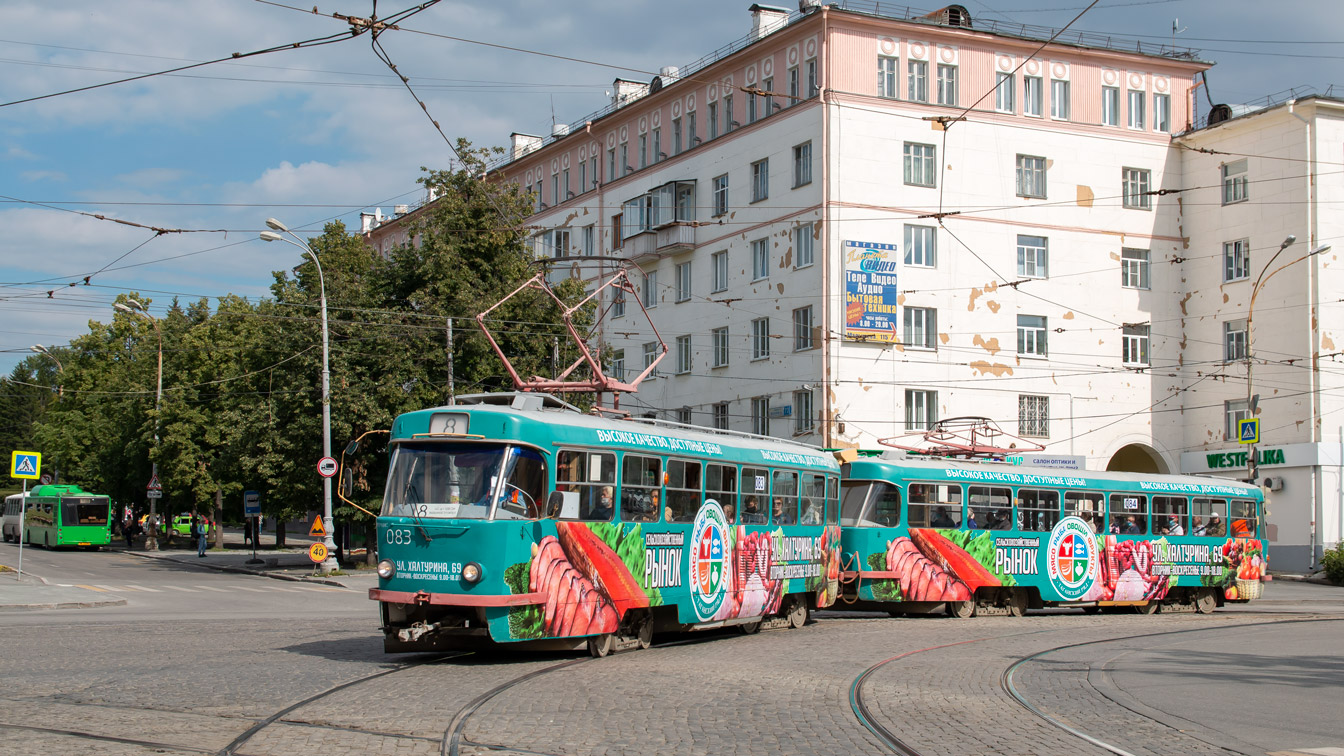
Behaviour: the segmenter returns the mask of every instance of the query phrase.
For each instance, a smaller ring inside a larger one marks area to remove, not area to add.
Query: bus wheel
[[[796,629],[801,628],[806,624],[809,612],[806,603],[803,599],[795,597],[789,607],[786,615],[791,628]]]
[[[959,602],[947,602],[945,611],[948,616],[961,619],[967,619],[975,616],[976,612],[976,602],[972,601],[963,601]]]
[[[1210,614],[1216,609],[1216,596],[1212,590],[1200,590],[1195,599],[1195,607],[1197,612],[1201,614]]]
[[[602,634],[591,638],[587,641],[587,647],[590,655],[596,658],[602,658],[608,656],[611,652],[614,646],[614,639],[612,634]]]
[[[1144,615],[1152,615],[1157,613],[1160,608],[1160,602],[1150,600],[1144,604],[1135,607],[1135,612]]]

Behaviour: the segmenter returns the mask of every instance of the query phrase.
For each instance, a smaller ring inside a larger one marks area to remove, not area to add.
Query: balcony
[[[656,251],[660,254],[669,255],[693,250],[695,246],[695,227],[690,224],[678,223],[660,228],[656,231]]]

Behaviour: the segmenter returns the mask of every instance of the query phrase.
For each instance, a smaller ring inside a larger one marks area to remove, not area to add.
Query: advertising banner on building
[[[898,306],[898,245],[845,240],[845,268],[846,310],[844,338],[854,340],[896,342],[900,340],[900,328]]]

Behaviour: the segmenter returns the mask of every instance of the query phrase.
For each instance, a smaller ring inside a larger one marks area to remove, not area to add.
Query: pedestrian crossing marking
[[[196,585],[194,587],[209,591],[220,592],[230,592],[225,589],[201,585]]]
[[[244,586],[233,586],[234,589],[255,592],[267,592],[263,589],[261,589]]]
[[[200,591],[193,589],[170,585],[166,585],[162,587],[174,590],[185,592],[190,592],[194,593]]]
[[[84,589],[91,590],[99,592],[108,592],[102,588],[91,585],[77,584],[73,587],[79,587]]]

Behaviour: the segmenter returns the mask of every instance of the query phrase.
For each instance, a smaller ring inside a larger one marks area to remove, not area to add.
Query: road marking
[[[137,585],[127,584],[126,587],[134,590],[149,592],[162,592],[161,590],[149,588]]]
[[[272,586],[269,590],[275,591],[286,592],[298,592],[302,589],[276,586]]]
[[[233,587],[239,590],[262,593],[260,592],[266,592],[266,590],[244,586],[238,585]]]
[[[315,586],[313,587],[304,587],[299,590],[322,592],[339,592],[345,590],[343,589],[325,586]]]
[[[178,586],[169,585],[165,585],[164,588],[180,591],[187,592],[199,592],[199,591],[192,589],[182,587]]]
[[[205,590],[217,592],[230,592],[226,589],[222,589],[208,586],[201,585],[197,585],[193,587],[199,588]]]
[[[107,592],[124,592],[123,590],[113,586],[102,585],[90,586],[97,590],[101,590]]]
[[[74,587],[79,587],[100,592],[108,592],[102,588],[90,585],[77,585]]]
[[[75,587],[74,585],[70,584],[57,584],[58,587]]]

